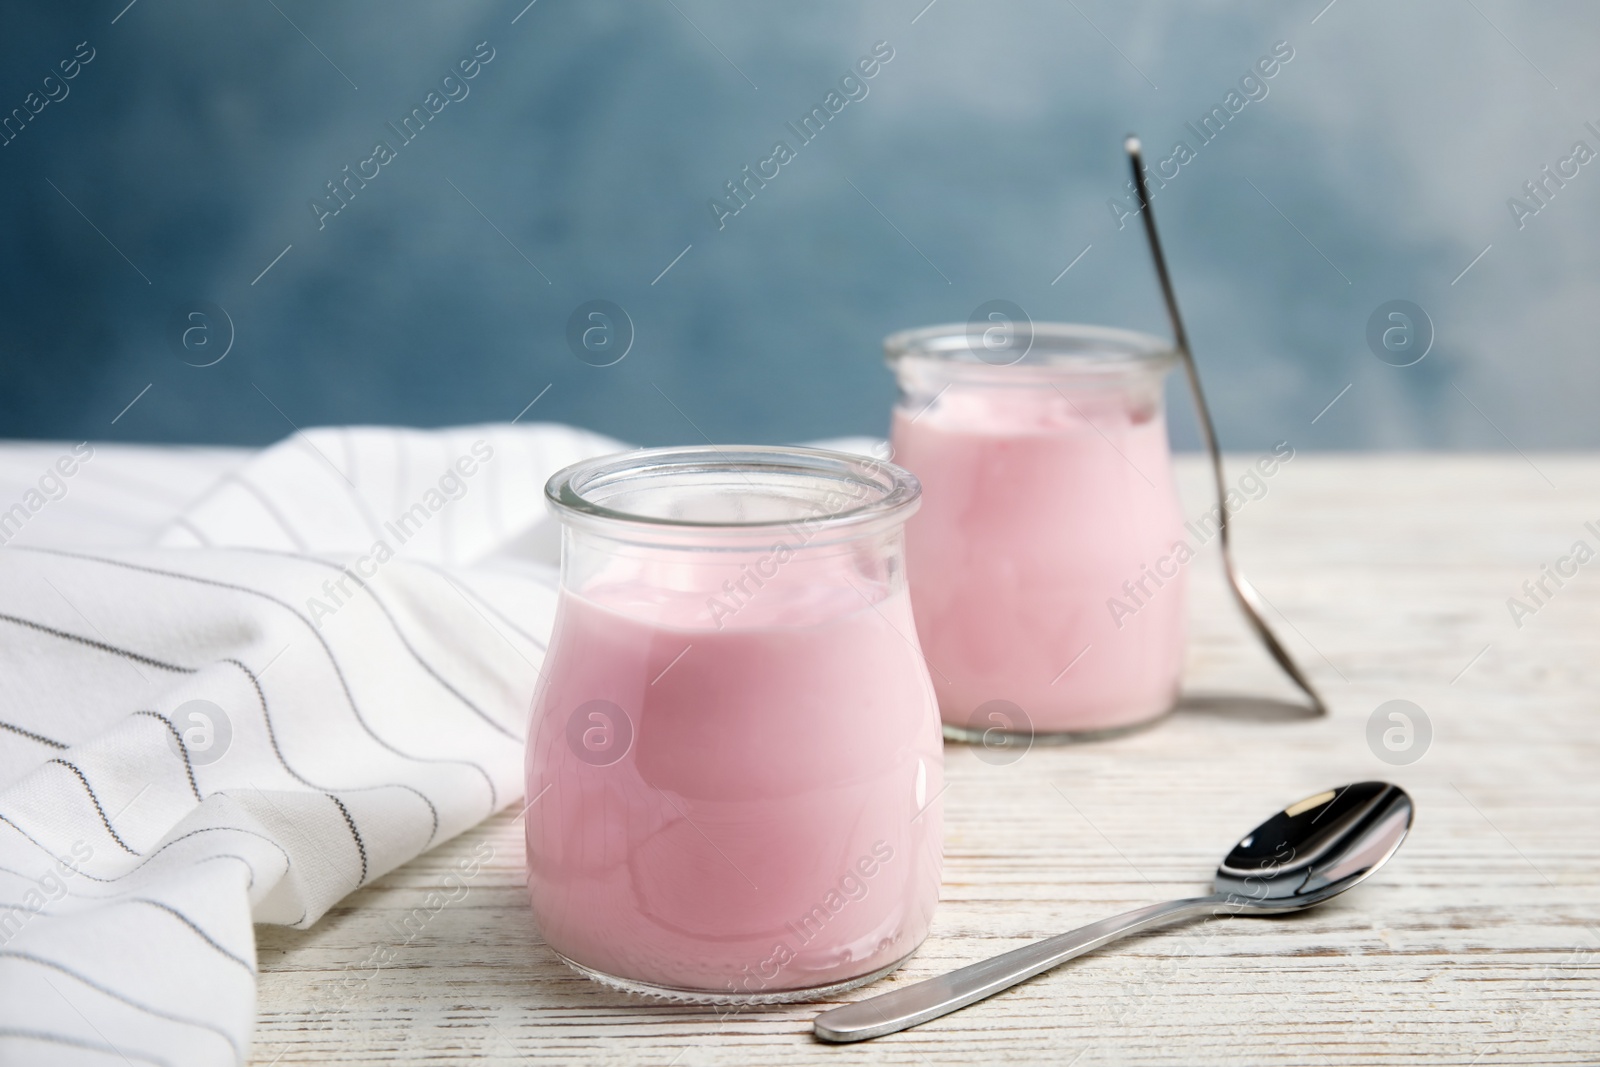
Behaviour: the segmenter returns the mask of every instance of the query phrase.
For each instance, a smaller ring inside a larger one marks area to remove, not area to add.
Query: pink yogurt
[[[1063,376],[1041,382],[1038,368],[1023,363],[1013,367],[979,366],[977,383],[935,375],[937,399],[908,393],[893,415],[894,459],[918,476],[924,488],[923,507],[908,525],[908,569],[916,621],[946,724],[977,733],[1018,719],[1040,734],[1094,732],[1128,726],[1159,716],[1176,702],[1184,658],[1186,605],[1182,519],[1172,474],[1159,388],[1162,364],[1119,385],[1102,372],[1092,387]],[[902,385],[915,369],[901,365]]]

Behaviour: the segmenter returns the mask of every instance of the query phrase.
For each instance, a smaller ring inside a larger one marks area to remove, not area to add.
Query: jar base
[[[1177,701],[1147,718],[1130,723],[1107,727],[1056,731],[1037,730],[1032,732],[1008,731],[997,728],[977,729],[947,722],[941,723],[944,740],[993,748],[1019,747],[1024,751],[1031,745],[1063,745],[1095,742],[1118,738],[1146,730],[1166,719],[1178,708]]]
[[[687,989],[658,985],[608,974],[583,965],[557,952],[556,956],[572,970],[602,985],[632,994],[684,1004],[719,1005],[771,1005],[826,1000],[839,993],[856,989],[884,977],[898,969],[920,949],[920,943],[912,951],[880,969],[851,979],[803,989],[745,993]]]

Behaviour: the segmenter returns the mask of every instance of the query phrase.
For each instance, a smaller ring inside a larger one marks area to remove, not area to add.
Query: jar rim
[[[799,446],[703,446],[644,448],[587,459],[556,472],[545,485],[545,496],[553,512],[565,522],[615,532],[653,533],[670,537],[674,531],[697,537],[721,531],[749,534],[803,527],[813,539],[825,531],[888,523],[903,522],[920,503],[921,485],[914,475],[893,463],[858,454]],[[748,518],[697,518],[607,504],[607,499],[646,487],[647,482],[719,474],[742,477],[755,490],[765,485],[788,490],[781,498],[796,502],[796,514]]]
[[[902,330],[885,337],[883,344],[886,360],[892,368],[907,359],[972,370],[979,375],[1002,377],[1048,377],[1060,374],[1111,375],[1168,371],[1180,358],[1173,343],[1150,334],[1119,328],[1070,323],[1024,321],[1006,345],[985,351],[984,328],[980,323],[954,323]]]

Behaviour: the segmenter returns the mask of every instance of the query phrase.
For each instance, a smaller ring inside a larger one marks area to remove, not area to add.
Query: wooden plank
[[[1600,522],[1600,463],[1589,457],[1447,456],[1300,457],[1284,467],[1237,518],[1243,568],[1291,623],[1282,628],[1333,706],[1328,720],[1306,720],[1235,700],[1208,706],[1192,698],[1207,694],[1290,695],[1233,613],[1209,550],[1190,568],[1193,606],[1188,706],[1147,732],[1099,744],[1033,750],[1013,766],[989,766],[964,747],[949,745],[944,896],[929,941],[905,969],[872,990],[917,980],[1145,902],[1200,892],[1231,841],[1276,807],[1342,781],[1388,776],[1414,793],[1418,824],[1401,853],[1375,880],[1324,908],[1288,919],[1226,919],[1131,939],[945,1019],[844,1051],[808,1036],[816,1005],[722,1011],[663,1005],[615,993],[569,973],[539,941],[523,897],[521,823],[506,813],[354,894],[310,932],[259,926],[260,1018],[252,1062],[263,1065],[480,1062],[695,1065],[794,1063],[962,1064],[1002,1057],[1017,1064],[1594,1064],[1600,1053],[1600,562],[1584,568],[1518,629],[1504,602],[1580,537],[1600,546],[1583,522]],[[1423,706],[1435,730],[1430,750],[1409,767],[1383,764],[1366,745],[1366,719],[1380,703],[1400,697]],[[495,853],[466,893],[407,941],[395,928],[457,861],[486,842]],[[1203,470],[1190,458],[1180,472],[1191,515],[1203,508]],[[376,971],[362,965],[380,945],[394,948],[394,962]]]

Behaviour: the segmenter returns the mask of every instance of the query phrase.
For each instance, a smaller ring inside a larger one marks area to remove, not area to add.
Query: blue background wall
[[[1009,298],[1035,317],[1165,329],[1138,229],[1118,229],[1106,204],[1126,180],[1119,142],[1133,128],[1163,157],[1278,41],[1295,56],[1155,200],[1226,445],[1255,450],[1284,437],[1303,447],[1596,447],[1600,161],[1585,166],[1519,229],[1506,202],[1581,139],[1600,151],[1599,6],[1569,0],[1530,6],[1495,0],[1150,3],[881,0],[870,4],[644,0],[351,3],[115,1],[10,10],[0,45],[0,112],[19,106],[85,40],[95,56],[0,152],[0,436],[262,443],[309,424],[375,422],[432,425],[511,418],[550,385],[528,418],[569,421],[642,443],[794,439],[883,430],[892,389],[877,343],[894,328],[966,318],[983,300]],[[358,162],[481,41],[495,58],[322,229],[308,203]],[[1426,308],[1437,338],[1423,362],[1396,369],[1367,350],[1366,322],[1378,305],[1399,297]],[[625,360],[603,369],[579,361],[564,340],[569,315],[592,298],[622,305],[637,335]],[[810,145],[787,131],[879,40],[895,55]],[[783,138],[798,154],[721,230],[707,201]],[[225,308],[235,336],[225,360],[199,369],[229,328],[214,322],[209,350],[173,345],[168,324],[204,302]]]

